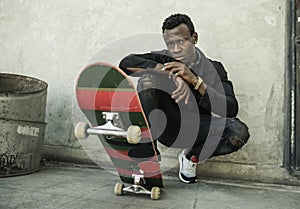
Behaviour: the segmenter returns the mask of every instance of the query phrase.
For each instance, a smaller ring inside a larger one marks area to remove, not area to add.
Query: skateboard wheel
[[[160,199],[160,188],[158,187],[152,187],[151,192],[151,198],[152,200],[156,200]]]
[[[115,195],[119,196],[123,195],[124,184],[122,183],[116,183],[114,190]]]
[[[90,128],[89,124],[84,122],[79,122],[75,127],[75,137],[78,139],[85,139],[90,135],[87,133],[87,129]]]
[[[139,126],[129,126],[128,130],[127,131],[127,139],[128,143],[132,144],[136,144],[139,143],[139,142],[141,138],[141,130]]]

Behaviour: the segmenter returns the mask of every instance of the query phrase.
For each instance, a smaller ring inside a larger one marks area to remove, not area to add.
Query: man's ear
[[[192,34],[193,42],[195,45],[198,41],[198,36],[197,32],[194,32],[193,36]]]

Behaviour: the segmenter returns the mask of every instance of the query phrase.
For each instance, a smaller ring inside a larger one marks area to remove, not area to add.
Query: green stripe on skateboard
[[[113,68],[109,66],[99,65],[93,65],[88,68],[84,70],[80,76],[80,78],[78,81],[77,87],[80,88],[111,88],[127,88],[131,89],[131,88],[126,78]]]

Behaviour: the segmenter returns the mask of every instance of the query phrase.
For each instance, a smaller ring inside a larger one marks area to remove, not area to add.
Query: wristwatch
[[[194,88],[196,90],[198,90],[203,82],[203,81],[198,75],[198,79],[196,84]]]

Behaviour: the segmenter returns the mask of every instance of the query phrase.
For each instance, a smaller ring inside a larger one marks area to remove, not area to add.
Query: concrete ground
[[[200,179],[197,184],[187,185],[180,182],[174,174],[164,174],[165,180],[165,187],[162,191],[160,200],[154,201],[147,195],[137,195],[127,194],[123,196],[115,196],[113,190],[115,183],[119,181],[119,177],[111,172],[100,169],[90,168],[79,166],[44,165],[40,171],[35,173],[20,176],[0,178],[0,209],[23,208],[36,208],[87,209],[99,208],[102,209],[119,209],[127,208],[160,209],[175,208],[194,209],[198,208],[205,209],[218,209],[258,209],[262,208],[275,209],[293,209],[300,208],[300,187],[294,186],[270,185],[247,182],[236,182],[221,180],[208,180]]]

